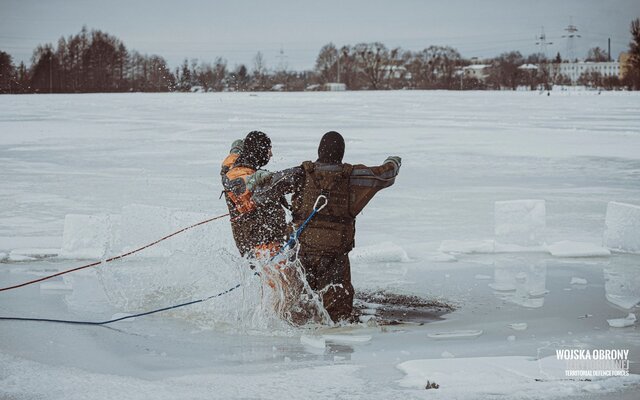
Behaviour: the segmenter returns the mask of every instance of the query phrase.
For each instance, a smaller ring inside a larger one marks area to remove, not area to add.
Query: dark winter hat
[[[237,164],[247,165],[256,169],[261,167],[267,164],[270,158],[271,142],[270,138],[264,133],[260,131],[253,131],[248,134],[244,140],[243,149],[236,163]]]
[[[341,134],[335,131],[331,131],[324,134],[320,142],[318,149],[318,162],[334,164],[341,164],[343,159],[345,148],[345,143]]]

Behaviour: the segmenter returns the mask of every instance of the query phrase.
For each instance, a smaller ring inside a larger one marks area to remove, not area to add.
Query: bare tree
[[[153,55],[148,58],[149,72],[148,80],[151,91],[160,92],[166,92],[171,90],[175,85],[175,80],[168,67],[164,58],[156,55]]]
[[[489,69],[489,74],[488,81],[492,86],[494,88],[498,89],[504,87],[514,90],[522,83],[522,79],[523,73],[518,67],[524,64],[524,60],[520,52],[513,51],[502,54],[493,60]]]
[[[457,71],[462,63],[462,59],[459,53],[454,49],[450,47],[436,46],[431,46],[413,55],[407,65],[412,77],[414,87],[422,89],[452,89],[458,82],[456,75]]]
[[[197,86],[201,86],[204,92],[211,91],[214,83],[214,72],[212,67],[210,63],[203,62],[196,70],[196,75],[195,82]]]
[[[213,89],[216,91],[221,91],[225,89],[226,85],[227,67],[227,61],[219,57],[215,59],[214,68],[214,78]]]
[[[340,60],[340,70],[341,80],[349,90],[357,90],[361,88],[360,79],[358,79],[358,66],[356,58],[355,49],[350,46],[343,46],[340,50],[339,54]]]
[[[262,53],[259,51],[254,57],[253,61],[254,65],[252,77],[253,81],[252,89],[257,90],[264,90],[268,89],[267,80],[268,71],[267,70],[266,62]]]
[[[599,47],[594,47],[589,50],[585,61],[600,62],[604,62],[609,60],[609,56],[608,55],[604,50]]]
[[[602,74],[597,71],[585,71],[579,76],[577,83],[584,86],[594,88],[598,88],[602,87],[603,79]]]
[[[521,72],[523,83],[529,86],[531,90],[541,89],[550,90],[551,86],[552,78],[559,68],[559,66],[547,59],[546,55],[542,53],[533,53],[526,57],[525,63],[537,66],[537,69],[528,69]]]
[[[319,73],[320,83],[334,82],[338,82],[338,60],[339,54],[337,49],[333,43],[329,43],[321,48],[321,49],[316,60],[315,69]]]
[[[58,92],[58,82],[57,78],[60,70],[59,61],[54,52],[51,44],[46,44],[43,46],[39,45],[34,52],[32,56],[32,63],[30,75],[31,77],[31,86],[35,92],[48,93],[55,91]]]
[[[231,75],[232,83],[235,91],[243,91],[247,90],[249,83],[249,75],[246,67],[244,64],[240,64]]]
[[[408,81],[411,76],[411,74],[406,67],[411,57],[411,52],[405,51],[398,47],[391,50],[389,54],[388,64],[385,70],[384,82],[384,86],[389,89],[400,89],[408,87]]]
[[[373,43],[362,43],[355,45],[354,52],[356,59],[356,65],[370,88],[375,90],[384,88],[382,87],[382,83],[385,77],[385,71],[389,64],[389,51],[383,44],[379,42]]]

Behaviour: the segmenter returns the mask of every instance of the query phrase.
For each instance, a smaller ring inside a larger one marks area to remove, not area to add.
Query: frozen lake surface
[[[338,130],[346,139],[345,162],[379,165],[388,155],[401,155],[404,163],[394,186],[379,193],[358,219],[356,245],[351,261],[355,289],[421,296],[455,305],[455,311],[425,325],[374,326],[360,325],[315,329],[294,329],[259,315],[255,282],[236,257],[227,220],[217,221],[170,240],[152,252],[24,288],[0,293],[0,316],[106,320],[119,313],[133,313],[211,295],[243,282],[240,290],[196,306],[99,327],[0,321],[0,398],[154,398],[281,398],[284,392],[295,398],[632,398],[640,389],[640,336],[636,324],[620,329],[606,322],[640,312],[640,254],[612,252],[602,246],[607,204],[612,201],[640,206],[640,95],[636,93],[552,92],[550,96],[526,92],[349,92],[309,93],[125,94],[0,96],[0,288],[83,264],[80,252],[114,254],[139,239],[155,239],[204,217],[227,213],[220,198],[219,166],[233,140],[261,129],[272,137],[274,158],[266,168],[276,171],[315,157],[318,141],[325,131]],[[561,349],[629,349],[630,377],[584,380],[567,378],[555,352]],[[514,237],[510,220],[497,215],[505,201],[540,200],[517,203],[530,208],[537,244],[501,243]],[[95,245],[61,254],[63,236],[74,239],[96,237]],[[120,227],[118,238],[109,237],[113,223]],[[440,389],[424,390],[427,381],[439,383]]]

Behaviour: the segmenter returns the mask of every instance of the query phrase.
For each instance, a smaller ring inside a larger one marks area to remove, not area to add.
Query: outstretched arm
[[[255,177],[255,183],[252,187],[254,201],[261,203],[270,199],[277,199],[288,193],[292,193],[297,190],[302,184],[304,177],[304,173],[301,167],[294,167],[288,169],[272,173],[265,171],[259,170],[251,178]]]
[[[398,175],[401,164],[401,158],[397,156],[389,156],[381,166],[370,167],[363,165],[354,165],[350,178],[350,185],[352,198],[350,205],[350,212],[354,217],[361,212],[366,205],[374,196],[378,191],[394,184],[396,176]]]

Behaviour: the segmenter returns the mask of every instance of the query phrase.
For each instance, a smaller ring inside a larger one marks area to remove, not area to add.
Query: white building
[[[620,75],[620,63],[616,61],[606,62],[587,62],[581,61],[579,62],[575,62],[561,63],[559,67],[559,73],[566,76],[574,83],[578,80],[583,73],[588,72],[599,72],[604,77],[614,76],[619,77]]]
[[[324,90],[329,91],[345,91],[346,89],[346,84],[342,83],[325,83],[324,88]]]
[[[487,69],[490,65],[480,64],[475,64],[467,66],[462,68],[463,73],[465,77],[475,78],[481,81],[484,81],[488,75]]]
[[[402,79],[409,80],[412,78],[412,74],[403,66],[393,65],[389,65],[384,68],[384,75],[383,75],[385,79]]]
[[[518,67],[519,70],[528,71],[536,71],[539,69],[538,65],[530,64],[524,64]]]

